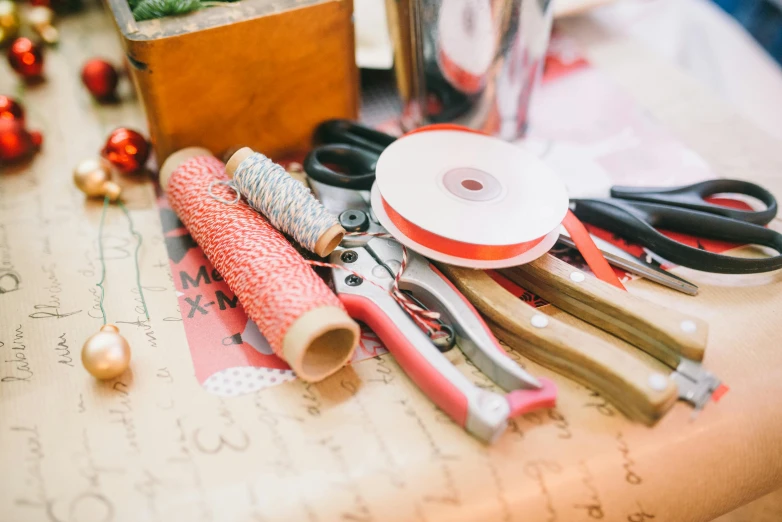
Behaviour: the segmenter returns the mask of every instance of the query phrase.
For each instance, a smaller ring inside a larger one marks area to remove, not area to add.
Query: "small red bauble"
[[[101,59],[96,58],[90,60],[83,66],[81,74],[82,81],[86,87],[95,98],[99,100],[107,100],[114,96],[119,78],[118,74],[113,65]]]
[[[76,10],[81,7],[81,0],[29,0],[30,5],[38,7],[41,6],[46,7],[58,12],[64,12]]]
[[[137,171],[144,167],[149,155],[149,145],[146,139],[139,133],[133,130],[125,128],[118,128],[111,133],[103,149],[102,154],[110,163],[123,173],[129,174]]]
[[[0,119],[16,121],[24,125],[24,108],[16,100],[8,96],[0,95]]]
[[[22,37],[15,39],[8,51],[8,61],[12,68],[20,75],[27,79],[35,78],[41,76],[43,71],[43,54],[41,46],[35,43],[28,38]]]
[[[36,132],[28,132],[20,122],[6,119],[0,119],[0,163],[12,163],[23,160],[28,158],[40,148],[42,141],[42,137],[40,133]]]

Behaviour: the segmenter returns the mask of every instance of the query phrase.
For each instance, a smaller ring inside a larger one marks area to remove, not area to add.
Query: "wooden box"
[[[218,154],[241,145],[247,145],[274,157],[308,147],[313,128],[321,121],[330,118],[356,118],[358,110],[359,90],[354,54],[354,31],[352,23],[352,0],[246,0],[205,9],[188,15],[138,22],[134,20],[126,0],[106,0],[113,14],[130,64],[131,74],[146,111],[152,143],[160,163],[173,151],[189,146],[203,146]]]

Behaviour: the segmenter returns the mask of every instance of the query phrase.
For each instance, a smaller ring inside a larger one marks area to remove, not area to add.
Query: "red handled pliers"
[[[400,289],[413,295],[417,301],[427,309],[440,314],[440,321],[450,329],[457,345],[471,362],[501,388],[508,392],[504,395],[479,388],[454,366],[431,339],[396,301],[390,293],[402,260],[402,246],[391,238],[366,237],[350,238],[331,254],[329,261],[340,268],[332,268],[333,283],[337,294],[351,316],[365,323],[377,334],[405,372],[432,401],[467,431],[483,441],[492,442],[505,430],[509,418],[537,409],[555,407],[556,386],[547,379],[535,378],[510,359],[474,308],[448,280],[423,257],[407,250],[407,265],[399,280]]]

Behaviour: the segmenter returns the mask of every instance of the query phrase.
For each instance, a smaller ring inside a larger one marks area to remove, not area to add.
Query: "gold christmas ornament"
[[[48,44],[52,45],[55,44],[59,41],[59,31],[53,26],[42,27],[40,31],[37,31],[42,40]]]
[[[54,13],[51,8],[44,6],[34,6],[27,11],[26,19],[33,28],[37,30],[46,26],[52,25],[54,21]]]
[[[44,6],[33,6],[27,13],[26,20],[35,31],[46,43],[53,44],[59,40],[59,31],[53,26],[54,20],[54,13],[51,8]]]
[[[83,346],[81,355],[83,367],[94,377],[101,380],[110,380],[123,374],[129,366],[131,355],[130,347],[126,339],[119,334],[119,329],[111,324],[106,324],[99,331],[88,338]]]
[[[0,45],[3,45],[9,42],[17,36],[20,26],[20,21],[18,9],[15,3],[9,0],[0,0]]]
[[[95,285],[100,288],[99,301],[103,324],[99,331],[88,338],[82,348],[81,357],[84,368],[94,377],[101,380],[113,379],[123,374],[129,367],[131,352],[127,340],[119,334],[119,330],[114,324],[108,324],[105,303],[106,263],[102,241],[105,223],[110,201],[114,200],[127,219],[129,233],[135,237],[138,242],[134,257],[136,273],[136,285],[147,322],[150,318],[142,286],[139,259],[139,253],[142,243],[142,235],[135,230],[131,214],[123,202],[119,198],[121,187],[109,180],[110,172],[98,159],[88,159],[80,163],[73,172],[74,181],[79,189],[89,196],[104,195],[103,207],[98,232],[98,249],[101,271],[101,278]]]
[[[76,186],[89,197],[101,197],[108,196],[111,202],[118,200],[122,189],[117,184],[110,180],[111,175],[109,170],[100,159],[86,159],[79,163],[73,172],[73,178]]]
[[[74,182],[78,188],[88,196],[93,197],[103,195],[103,186],[110,178],[110,172],[102,166],[99,160],[93,159],[88,159],[79,163],[73,172]]]
[[[121,193],[121,187],[116,183],[112,181],[106,181],[103,185],[103,197],[107,196],[111,202],[116,202],[119,200]]]

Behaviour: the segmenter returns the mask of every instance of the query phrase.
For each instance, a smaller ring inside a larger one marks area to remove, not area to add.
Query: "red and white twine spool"
[[[192,236],[241,302],[248,316],[256,323],[276,354],[284,358],[304,380],[319,380],[336,371],[348,361],[358,340],[358,326],[347,315],[340,301],[300,254],[265,218],[242,201],[229,205],[218,200],[235,198],[233,189],[214,181],[228,180],[223,163],[211,156],[196,156],[184,161],[164,178],[165,164],[161,170],[161,183],[166,187],[170,203]],[[307,315],[309,321],[299,321]]]

